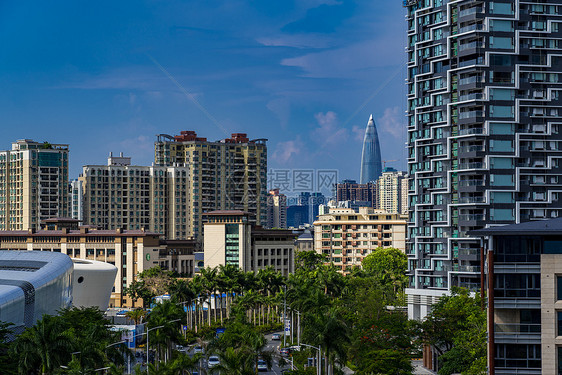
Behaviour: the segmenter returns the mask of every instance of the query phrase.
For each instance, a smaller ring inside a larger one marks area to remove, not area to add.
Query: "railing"
[[[478,76],[474,76],[465,78],[459,80],[459,84],[461,85],[465,85],[473,83],[482,82],[483,82],[482,77]]]
[[[473,8],[466,9],[459,12],[459,18],[462,17],[482,12],[482,8],[476,7],[471,7]]]
[[[485,215],[483,214],[461,214],[460,216],[459,214],[459,219],[465,221],[481,221],[485,220]],[[465,203],[483,203],[483,199],[480,200],[482,201],[474,202],[462,202]],[[459,255],[460,253],[460,248],[459,250]]]
[[[484,30],[484,28],[482,24],[474,24],[467,26],[459,29],[459,33],[463,33],[473,31],[479,31]]]
[[[541,333],[541,324],[524,324],[510,323],[508,324],[494,324],[496,334],[497,333],[519,334],[522,333]]]
[[[478,117],[483,117],[484,114],[483,111],[469,111],[467,112],[461,112],[459,115],[459,119],[466,119]]]
[[[483,95],[480,93],[473,93],[475,94],[463,95],[459,97],[459,101],[463,101],[476,100],[483,100],[485,99]]]
[[[481,151],[485,151],[485,149],[484,145],[470,145],[472,146],[467,146],[459,148],[458,151],[461,153],[477,152]]]
[[[474,162],[470,163],[463,163],[459,164],[459,169],[481,169],[486,168],[485,164],[481,162]]]
[[[459,182],[459,186],[484,186],[484,181],[482,180],[460,180]]]
[[[472,42],[468,43],[459,45],[459,51],[463,51],[468,49],[483,48],[485,46],[483,42]]]

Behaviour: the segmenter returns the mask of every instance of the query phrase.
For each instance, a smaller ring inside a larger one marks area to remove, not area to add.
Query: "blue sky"
[[[402,169],[406,166],[405,139],[405,20],[400,1],[272,0],[172,1],[24,2],[0,2],[0,121],[2,132],[1,149],[9,148],[12,141],[23,138],[71,144],[71,177],[77,177],[83,165],[105,163],[108,152],[122,152],[133,157],[133,164],[148,165],[153,161],[153,143],[157,133],[177,134],[182,130],[194,130],[211,140],[221,139],[233,132],[247,132],[250,138],[268,138],[269,168],[338,169],[340,178],[358,179],[362,138],[369,115],[373,112],[381,139],[383,159],[399,159],[390,165]]]

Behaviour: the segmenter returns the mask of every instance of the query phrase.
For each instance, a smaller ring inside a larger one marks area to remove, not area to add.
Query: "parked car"
[[[220,361],[218,356],[210,356],[207,364],[209,369],[213,368],[220,364]]]
[[[276,333],[275,332],[272,336],[272,340],[276,340],[277,341],[281,340],[281,338],[280,334]]]
[[[292,352],[296,351],[300,351],[301,349],[302,348],[298,345],[294,345],[294,346],[289,347],[289,350]]]
[[[194,354],[201,353],[203,353],[203,347],[199,345],[196,345],[193,350],[194,352]]]
[[[268,369],[266,361],[259,359],[257,363],[257,367],[258,371],[268,371]]]

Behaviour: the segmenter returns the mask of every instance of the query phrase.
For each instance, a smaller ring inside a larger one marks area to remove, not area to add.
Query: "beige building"
[[[104,230],[89,226],[78,227],[78,220],[69,218],[57,218],[44,221],[44,228],[40,230],[16,231],[0,231],[0,250],[32,250],[60,252],[74,258],[100,261],[115,265],[118,271],[110,301],[110,307],[133,307],[132,301],[123,295],[123,289],[131,284],[139,272],[159,265],[163,268],[177,272],[188,277],[193,275],[195,243],[179,243],[175,241],[161,241],[160,234],[141,230]],[[141,306],[143,301],[137,301],[136,306]]]
[[[216,211],[205,214],[206,219],[204,241],[204,264],[212,268],[228,264],[236,265],[243,271],[255,271],[271,266],[277,271],[286,276],[294,271],[295,234],[288,230],[266,229],[252,225],[249,221],[249,215],[243,211]]]
[[[320,215],[318,221],[314,222],[314,246],[316,251],[327,255],[330,262],[345,274],[350,272],[353,266],[361,266],[361,261],[375,249],[379,247],[393,247],[405,252],[406,228],[407,215],[395,214],[390,214],[382,210],[375,210],[369,207],[361,207],[357,211],[347,208],[330,208],[328,214]]]
[[[23,230],[39,228],[41,220],[59,216],[69,216],[68,167],[69,147],[65,144],[51,144],[47,142],[41,143],[26,139],[12,143],[12,149],[7,151],[0,151],[0,230]]]
[[[408,180],[406,172],[392,170],[387,168],[378,179],[376,183],[376,208],[384,210],[390,213],[396,213],[407,214],[408,206],[407,194],[408,190]]]
[[[260,225],[266,225],[267,215],[266,211],[267,197],[267,154],[266,139],[250,140],[244,133],[235,133],[229,138],[211,143],[205,138],[198,137],[194,131],[182,131],[180,135],[172,136],[160,134],[155,143],[155,164],[161,166],[186,165],[189,169],[189,186],[187,199],[190,204],[190,225],[187,236],[199,237],[202,233],[203,227],[203,213],[218,210],[240,210],[249,213],[250,222]]]
[[[269,191],[267,199],[267,228],[287,228],[287,199],[286,195],[280,193],[278,189],[273,189]]]
[[[83,199],[83,223],[93,225],[110,230],[121,228],[132,230],[139,230],[143,228],[150,231],[164,234],[167,239],[186,239],[191,236],[194,227],[193,218],[191,212],[189,168],[178,166],[171,167],[153,166],[131,166],[131,158],[121,156],[115,157],[110,154],[107,165],[87,165],[83,167],[83,172],[79,179],[82,183]]]

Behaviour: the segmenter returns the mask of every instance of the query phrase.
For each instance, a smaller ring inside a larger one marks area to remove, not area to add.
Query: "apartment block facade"
[[[51,144],[47,142],[41,143],[27,139],[14,142],[11,150],[0,151],[0,230],[17,230],[38,229],[42,220],[55,217],[68,216],[70,212],[68,188],[68,171],[69,149],[67,144]]]
[[[267,199],[267,228],[287,228],[287,196],[279,192],[279,189],[273,189],[269,191]]]
[[[562,149],[559,90],[562,68],[559,22],[562,18],[562,1],[541,2],[496,0],[486,1],[407,0],[403,3],[407,7],[408,41],[407,107],[408,128],[409,220],[408,247],[410,284],[407,293],[410,318],[423,318],[436,301],[453,286],[467,287],[473,290],[479,289],[480,264],[478,239],[470,235],[469,231],[484,227],[557,217],[562,207],[559,199],[561,166],[559,156]]]
[[[363,258],[373,252],[378,247],[393,247],[405,252],[406,236],[406,215],[390,214],[381,210],[375,210],[369,207],[362,207],[357,211],[347,208],[330,208],[328,214],[320,215],[318,220],[314,222],[314,249],[319,253],[327,255],[329,262],[334,264],[342,273],[348,274],[354,266],[360,266]]]
[[[394,213],[407,214],[408,210],[408,180],[406,172],[393,170],[390,168],[385,168],[376,183],[376,203],[375,208],[383,210],[389,213]]]
[[[88,165],[83,167],[83,172],[79,179],[82,185],[83,197],[83,220],[85,224],[97,226],[109,230],[118,229],[139,230],[144,228],[149,231],[163,234],[167,239],[185,239],[191,237],[194,232],[193,216],[191,212],[189,168],[178,166],[169,167],[157,166],[132,166],[130,158],[121,156],[117,157],[111,155],[108,159],[108,165]]]
[[[209,142],[206,138],[198,137],[194,131],[182,131],[180,135],[174,136],[162,134],[158,135],[155,145],[155,164],[159,166],[166,166],[185,165],[189,170],[190,187],[188,191],[192,212],[190,212],[192,226],[189,233],[195,237],[201,236],[203,229],[203,213],[215,210],[240,210],[249,213],[250,221],[258,225],[267,225],[267,152],[266,139],[260,139],[250,140],[244,133],[234,133],[231,137],[215,142]]]
[[[223,210],[205,213],[204,260],[205,267],[216,267],[229,264],[234,265],[246,272],[251,271],[255,272],[266,267],[271,267],[286,276],[294,272],[295,242],[297,235],[290,230],[274,229],[267,229],[251,224],[247,213],[234,210]]]

